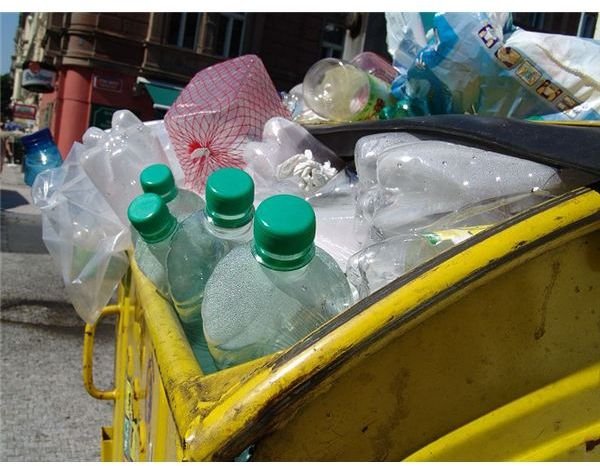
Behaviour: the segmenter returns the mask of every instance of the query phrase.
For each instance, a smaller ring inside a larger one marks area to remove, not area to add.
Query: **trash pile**
[[[102,307],[109,302],[132,257],[160,295],[172,305],[204,373],[210,373],[288,348],[331,318],[416,267],[473,236],[570,188],[558,169],[507,155],[403,132],[383,132],[362,137],[356,142],[353,162],[343,158],[312,135],[310,126],[443,113],[472,113],[527,117],[597,118],[599,84],[583,72],[574,75],[563,57],[599,46],[574,39],[555,51],[552,68],[526,44],[541,44],[539,37],[510,27],[507,16],[479,14],[436,14],[436,28],[427,38],[411,27],[411,16],[388,17],[395,67],[368,51],[349,62],[328,58],[313,64],[300,85],[279,96],[260,58],[249,54],[200,70],[180,95],[162,121],[143,124],[128,109],[115,112],[110,130],[90,128],[61,165],[41,172],[32,185],[33,198],[43,215],[43,239],[59,268],[76,312],[90,324],[96,321]],[[578,61],[592,70],[598,63]],[[564,73],[570,86],[560,84]]]

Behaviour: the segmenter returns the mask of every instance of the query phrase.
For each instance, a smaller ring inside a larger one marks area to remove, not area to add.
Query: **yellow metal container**
[[[102,459],[107,460],[232,460],[241,453],[250,451],[254,460],[600,460],[600,193],[581,187],[478,234],[410,272],[331,320],[289,350],[204,377],[171,307],[157,294],[132,261],[131,270],[120,286],[118,305],[105,309],[105,314],[119,314],[116,331],[115,388],[106,392],[95,389],[91,373],[94,326],[86,326],[84,357],[84,382],[92,396],[114,402],[113,426],[102,428]]]

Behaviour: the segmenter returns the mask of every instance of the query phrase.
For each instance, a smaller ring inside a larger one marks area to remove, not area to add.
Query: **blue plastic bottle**
[[[31,187],[37,175],[44,170],[60,166],[62,163],[62,158],[49,130],[47,128],[25,136],[21,140],[25,149],[24,172],[24,180],[27,185]]]

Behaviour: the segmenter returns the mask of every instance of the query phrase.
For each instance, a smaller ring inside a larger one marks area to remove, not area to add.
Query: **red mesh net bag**
[[[243,144],[249,140],[260,140],[265,123],[272,117],[279,116],[290,118],[289,112],[285,108],[260,58],[254,55],[246,55],[214,65],[198,72],[181,93],[164,117],[165,126],[185,176],[185,187],[196,192],[203,192],[207,176],[215,170],[222,167],[237,167],[244,168],[245,164],[242,156]]]

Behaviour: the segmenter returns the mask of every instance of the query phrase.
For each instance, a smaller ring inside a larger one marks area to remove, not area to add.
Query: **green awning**
[[[173,103],[182,91],[182,89],[177,87],[160,84],[153,82],[148,82],[144,84],[153,102],[153,107],[159,109],[168,110]]]

